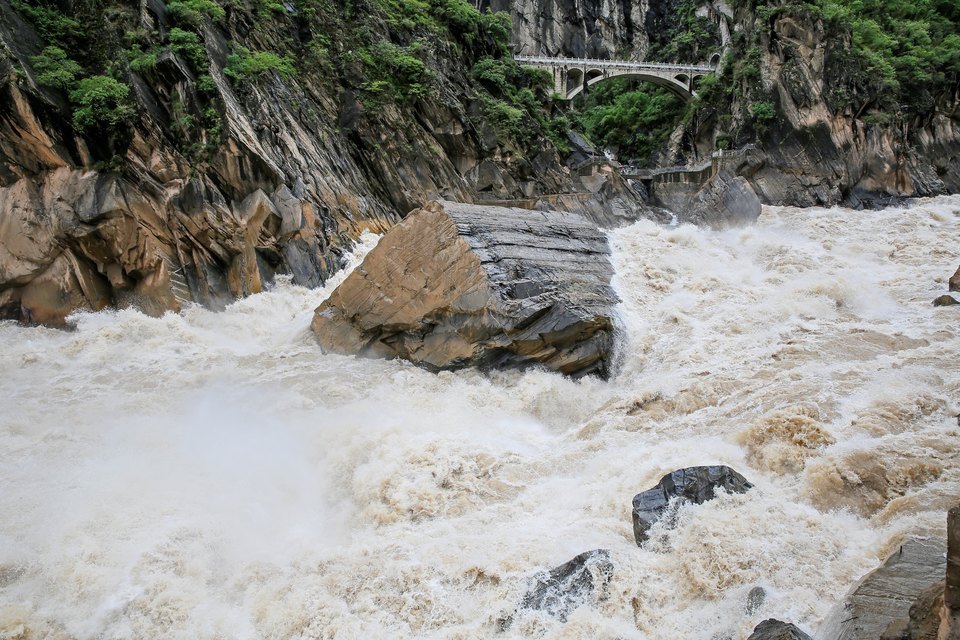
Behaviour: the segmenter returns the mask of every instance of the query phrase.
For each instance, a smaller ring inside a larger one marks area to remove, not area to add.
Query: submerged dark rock
[[[633,500],[633,523],[636,542],[639,546],[648,539],[647,531],[661,518],[672,499],[679,499],[697,504],[701,504],[714,498],[718,487],[733,493],[743,493],[754,486],[740,474],[727,466],[701,466],[681,469],[664,476],[656,486],[635,496]]]
[[[532,585],[523,598],[517,611],[534,610],[543,612],[565,623],[570,614],[579,607],[589,601],[597,601],[606,598],[606,591],[613,574],[614,566],[609,557],[609,550],[597,549],[580,554],[571,560],[547,572],[543,572],[535,577]],[[501,621],[501,628],[508,628],[513,620],[512,616]]]
[[[935,306],[950,306],[960,304],[960,301],[951,296],[947,294],[944,294],[934,299],[933,304]]]
[[[747,603],[744,611],[749,615],[755,614],[762,606],[766,599],[766,590],[759,586],[756,586],[751,589],[747,597]]]
[[[612,270],[606,238],[593,224],[577,214],[462,204],[436,201],[416,211],[386,234],[360,265],[316,311],[312,327],[325,351],[392,358],[397,356],[434,371],[476,366],[483,368],[511,368],[539,365],[576,377],[589,374],[608,375],[613,337],[613,307],[618,300],[610,285]]]
[[[767,619],[757,625],[747,640],[814,640],[810,636],[793,624],[774,619]]]

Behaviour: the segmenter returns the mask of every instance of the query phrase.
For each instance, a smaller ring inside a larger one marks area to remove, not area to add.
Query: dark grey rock
[[[613,574],[614,566],[609,557],[609,550],[597,549],[580,554],[571,560],[547,572],[543,572],[534,577],[533,583],[523,598],[517,611],[534,610],[544,612],[564,623],[572,612],[589,601],[603,600],[606,596],[606,591]],[[501,621],[500,626],[504,629],[511,626],[513,615]]]
[[[727,466],[701,466],[677,470],[663,477],[655,487],[636,495],[633,500],[633,523],[636,542],[639,546],[648,539],[647,532],[662,516],[671,500],[678,499],[698,504],[713,499],[718,488],[734,493],[742,493],[754,486],[740,474]]]
[[[933,304],[935,306],[950,306],[960,304],[960,301],[949,295],[944,294],[934,299]]]
[[[767,619],[757,625],[747,640],[814,640],[810,636],[793,624],[774,619]]]
[[[758,611],[765,601],[766,597],[766,592],[761,586],[756,586],[751,589],[747,597],[747,603],[744,611],[749,615],[753,615]]]

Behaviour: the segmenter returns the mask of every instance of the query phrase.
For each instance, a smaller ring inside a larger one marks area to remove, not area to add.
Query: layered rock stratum
[[[386,234],[364,260],[317,309],[311,326],[326,351],[388,358],[401,357],[433,371],[467,367],[508,368],[538,365],[577,377],[589,374],[608,375],[611,363],[614,306],[619,300],[610,285],[612,270],[606,238],[593,223],[578,214],[462,204],[437,201],[415,211]]]

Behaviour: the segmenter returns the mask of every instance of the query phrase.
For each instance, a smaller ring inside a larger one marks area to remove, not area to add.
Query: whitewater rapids
[[[311,313],[344,275],[315,291],[284,283],[218,313],[196,308],[154,319],[131,310],[76,315],[73,333],[0,323],[0,639],[494,638],[681,639],[742,638],[768,616],[791,621],[813,633],[849,587],[882,560],[904,533],[944,536],[945,512],[960,496],[960,308],[931,306],[960,262],[960,198],[953,195],[880,211],[768,207],[752,227],[723,231],[641,222],[610,233],[622,325],[619,371],[610,381],[571,381],[553,373],[429,373],[402,363],[321,354],[308,328]],[[650,548],[638,549],[632,538],[630,499],[676,467],[729,464],[757,486],[750,492],[680,509],[675,530],[655,529]],[[535,573],[595,548],[609,548],[615,571],[607,600],[579,607],[565,624],[537,612],[519,612],[508,632],[498,633],[497,621],[512,613]],[[747,592],[759,584],[769,594],[758,611],[745,614]],[[377,241],[366,235],[353,263]]]

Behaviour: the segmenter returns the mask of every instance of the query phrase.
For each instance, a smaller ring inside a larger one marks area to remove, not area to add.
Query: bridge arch
[[[564,77],[565,81],[563,89],[566,94],[576,90],[584,85],[584,71],[581,69],[573,67],[565,70]]]
[[[648,82],[668,89],[686,101],[692,100],[696,95],[692,85],[704,74],[698,74],[688,77],[682,73],[674,77],[665,77],[640,71],[626,73],[606,74],[598,70],[600,74],[591,77],[588,71],[587,76],[587,81],[572,85],[568,84],[566,99],[571,100],[588,88],[602,81],[615,78],[632,79]]]
[[[551,70],[554,81],[554,89],[561,99],[570,100],[590,86],[613,77],[633,78],[666,87],[688,101],[695,97],[697,80],[704,75],[716,71],[716,65],[705,65],[641,62],[622,60],[596,59],[580,59],[557,57],[540,57],[515,55],[513,59],[522,64]]]

